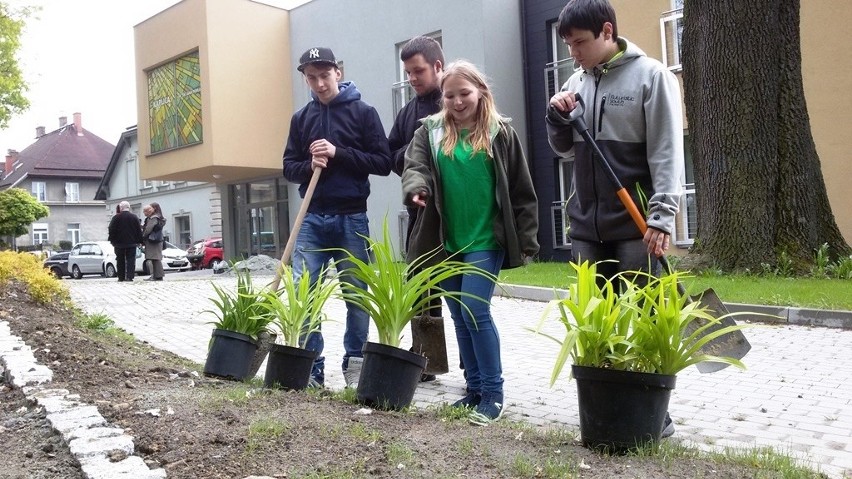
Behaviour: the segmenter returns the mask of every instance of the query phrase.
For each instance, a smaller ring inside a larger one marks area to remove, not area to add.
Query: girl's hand
[[[411,201],[421,207],[426,207],[426,204],[429,198],[429,194],[427,190],[423,189],[414,194]]]

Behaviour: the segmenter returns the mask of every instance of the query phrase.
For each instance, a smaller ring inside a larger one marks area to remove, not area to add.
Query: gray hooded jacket
[[[585,103],[584,119],[591,133],[623,186],[628,190],[642,212],[639,187],[647,200],[647,226],[668,233],[673,233],[675,216],[679,208],[683,162],[683,119],[679,84],[675,76],[658,61],[647,57],[643,51],[623,37],[617,41],[624,53],[614,61],[596,66],[593,70],[575,72],[562,87],[562,91],[572,91],[581,95]],[[567,207],[570,224],[569,234],[572,238],[590,241],[618,241],[642,238],[641,233],[616,195],[616,189],[606,176],[582,138],[554,108],[549,106],[546,119],[549,141],[554,151],[564,157],[574,156],[573,188]]]

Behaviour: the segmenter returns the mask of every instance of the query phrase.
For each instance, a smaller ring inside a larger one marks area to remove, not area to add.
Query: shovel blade
[[[705,344],[698,352],[705,354],[719,356],[726,356],[741,360],[752,347],[741,330],[737,330],[721,336]],[[700,294],[699,305],[709,310],[710,314],[717,318],[721,318],[719,322],[706,330],[705,334],[730,326],[736,325],[734,319],[730,316],[728,310],[711,287]],[[726,368],[730,364],[706,361],[695,364],[700,373],[712,373]],[[691,334],[696,329],[706,323],[702,321],[693,321],[688,329],[687,334]]]
[[[428,361],[424,374],[430,374],[437,375],[449,372],[448,360],[443,317],[423,316],[416,316],[411,322],[412,340],[412,350],[427,357]]]

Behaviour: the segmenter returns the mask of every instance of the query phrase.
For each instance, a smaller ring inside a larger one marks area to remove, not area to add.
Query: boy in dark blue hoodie
[[[293,115],[283,161],[283,174],[289,181],[300,184],[299,193],[303,198],[314,169],[323,168],[322,172],[296,240],[292,263],[295,275],[309,274],[313,282],[321,280],[320,273],[330,259],[341,260],[346,256],[340,251],[319,251],[331,248],[343,248],[365,262],[369,260],[364,237],[368,236],[367,201],[370,191],[369,174],[388,176],[391,171],[391,161],[387,139],[377,111],[361,99],[361,94],[352,82],[339,83],[341,75],[333,52],[328,48],[316,47],[308,50],[301,56],[298,69],[303,75],[312,92],[312,100]],[[369,318],[366,312],[348,302],[342,368],[347,387],[356,387],[362,363],[362,349],[368,337]],[[315,362],[311,375],[311,385],[320,386],[324,383],[324,357],[320,355]],[[306,347],[323,353],[324,341],[320,331],[309,336]],[[345,274],[340,279],[345,285],[359,282]],[[350,266],[343,261],[341,269]]]

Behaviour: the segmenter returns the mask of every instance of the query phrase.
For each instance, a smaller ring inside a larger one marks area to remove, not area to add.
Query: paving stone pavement
[[[852,363],[848,359],[852,342],[852,330],[791,325],[755,324],[745,332],[753,348],[744,359],[748,370],[729,368],[710,374],[700,374],[694,367],[679,373],[669,408],[676,425],[676,437],[702,449],[773,447],[835,478],[852,478]],[[212,284],[233,288],[236,280],[228,275],[199,274],[193,273],[168,274],[163,282],[136,281],[130,284],[99,278],[67,281],[74,302],[88,313],[106,313],[117,325],[145,342],[203,364],[214,318],[209,299],[214,296]],[[530,332],[546,312],[546,302],[494,297],[492,312],[500,332],[507,408],[506,417],[543,427],[579,428],[575,383],[565,374],[552,389],[549,385],[551,368],[558,349],[557,343]],[[327,387],[337,389],[345,386],[338,365],[341,359],[345,306],[340,300],[331,300],[325,310],[334,321],[324,324]],[[428,383],[421,383],[413,400],[417,407],[453,401],[463,395],[464,381],[461,371],[451,366],[451,371]],[[459,356],[450,320],[445,323],[450,364]],[[555,321],[547,321],[544,331],[561,336],[561,326]],[[273,276],[254,277],[257,285],[269,283]],[[371,328],[370,340],[375,341],[375,331]],[[557,312],[551,311],[547,316],[555,318]]]

